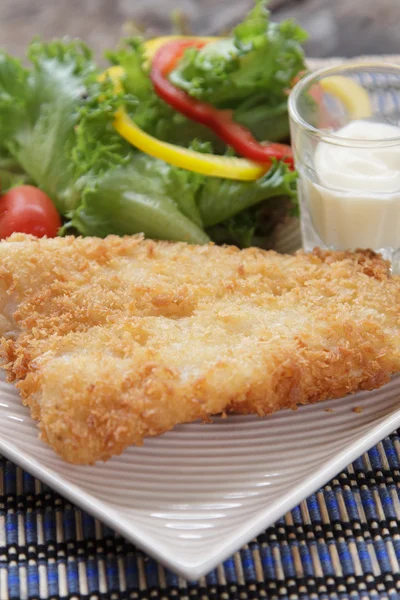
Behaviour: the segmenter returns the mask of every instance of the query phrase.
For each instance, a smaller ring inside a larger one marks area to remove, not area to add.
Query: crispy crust
[[[86,465],[122,452],[130,444],[141,444],[144,437],[158,435],[180,423],[209,418],[215,413],[232,411],[265,415],[280,409],[342,396],[362,389],[375,389],[388,381],[390,375],[400,370],[400,279],[390,277],[387,264],[372,252],[321,252],[286,256],[253,248],[241,251],[233,247],[199,246],[144,240],[139,236],[124,238],[64,238],[41,241],[18,233],[0,244],[0,323],[4,364],[9,380],[16,381],[24,402],[30,406],[33,418],[38,419],[42,437],[64,460]]]

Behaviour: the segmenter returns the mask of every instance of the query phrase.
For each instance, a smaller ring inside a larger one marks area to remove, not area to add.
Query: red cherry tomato
[[[51,200],[44,192],[39,189],[29,185],[22,185],[11,189],[0,197],[0,239],[6,238],[15,232],[30,234],[39,237],[55,237],[61,225],[61,219],[54,205]]]

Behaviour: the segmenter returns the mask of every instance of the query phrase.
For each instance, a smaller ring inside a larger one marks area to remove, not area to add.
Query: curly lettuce
[[[278,224],[284,221],[288,214],[297,215],[297,199],[296,186],[297,174],[289,170],[286,164],[281,162],[276,162],[271,169],[264,176],[253,182],[240,182],[207,178],[198,195],[198,205],[207,232],[211,239],[217,243],[235,244],[241,247],[247,247],[255,245],[269,248],[271,235]]]
[[[122,67],[124,71],[123,84],[125,96],[130,95],[137,100],[136,104],[131,106],[131,115],[137,125],[148,133],[161,140],[187,147],[197,138],[212,143],[215,150],[224,151],[224,146],[212,131],[200,124],[187,118],[173,109],[170,105],[161,100],[154,90],[149,76],[150,66],[145,58],[144,39],[138,37],[126,40],[117,50],[107,52],[106,55],[112,65]]]
[[[287,137],[289,133],[287,113],[287,92],[296,76],[305,69],[304,54],[301,45],[307,37],[306,33],[290,19],[277,24],[271,22],[266,0],[257,0],[256,4],[245,20],[234,29],[232,36],[208,44],[201,49],[190,48],[186,51],[183,59],[170,75],[171,82],[195,98],[209,103],[218,108],[232,109],[235,120],[249,128],[258,139],[266,139],[274,141]]]
[[[70,42],[56,41],[46,45],[34,40],[29,49],[28,58],[33,65],[30,70],[22,66],[21,62],[2,52],[0,56],[0,136],[4,147],[8,154],[29,179],[44,190],[52,199],[59,211],[63,213],[73,208],[79,200],[73,188],[73,169],[70,159],[71,151],[76,142],[74,129],[78,122],[80,106],[84,104],[88,85],[96,75],[96,68],[91,58],[91,53],[83,43],[76,41]]]
[[[247,246],[254,243],[267,246],[272,229],[296,206],[296,176],[284,163],[276,162],[268,173],[253,183],[203,176],[171,165],[142,153],[124,140],[113,128],[114,114],[123,105],[137,125],[157,138],[202,152],[232,155],[232,149],[228,148],[208,129],[179,114],[156,95],[149,77],[149,66],[144,53],[144,39],[134,38],[107,55],[110,64],[123,67],[122,89],[117,94],[110,78],[98,79],[102,71],[96,64],[89,49],[80,41],[57,40],[48,44],[34,40],[28,51],[29,66],[0,51],[0,178],[2,191],[21,183],[30,183],[44,190],[51,198],[64,219],[62,232],[71,231],[84,235],[105,236],[111,233],[121,235],[142,232],[149,237],[203,244],[211,240]],[[301,30],[292,23],[272,24],[263,1],[259,0],[247,19],[235,29],[231,38],[216,42],[199,51],[190,49],[170,78],[193,96],[233,110],[234,117],[265,139],[280,139],[287,135],[286,90],[292,79],[304,65],[300,44],[304,36]]]

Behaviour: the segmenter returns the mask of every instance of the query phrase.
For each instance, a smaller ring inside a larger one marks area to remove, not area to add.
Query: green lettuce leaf
[[[197,202],[204,225],[207,228],[227,220],[247,209],[273,197],[286,197],[295,203],[296,195],[296,173],[290,170],[286,164],[281,162],[275,162],[271,169],[262,177],[253,182],[245,182],[207,177],[197,197]]]
[[[29,177],[15,160],[4,147],[0,149],[0,192],[5,193],[11,188],[19,185],[32,183]]]
[[[286,140],[289,138],[290,132],[286,96],[283,101],[272,104],[265,98],[265,94],[260,96],[254,96],[241,103],[234,113],[235,120],[250,130],[257,139],[261,140],[267,140],[271,142]]]
[[[211,130],[198,123],[187,118],[173,109],[165,102],[158,97],[154,90],[149,77],[149,66],[144,59],[144,40],[138,37],[125,40],[123,44],[118,50],[106,53],[106,57],[110,60],[111,64],[123,67],[125,73],[122,81],[126,98],[136,98],[138,102],[130,104],[128,112],[136,124],[141,128],[158,139],[182,146],[187,147],[197,138],[212,143],[214,150],[224,152],[224,145]]]
[[[148,237],[169,240],[179,240],[199,244],[205,243],[210,240],[200,225],[184,214],[185,204],[189,207],[186,212],[197,209],[191,206],[193,190],[191,190],[188,181],[184,181],[187,172],[181,171],[178,177],[170,178],[172,170],[167,164],[137,152],[128,164],[112,169],[102,177],[98,183],[85,189],[80,206],[75,210],[68,225],[84,235],[92,235],[103,237],[109,234],[125,235],[142,232]]]
[[[243,22],[234,29],[233,36],[208,44],[201,49],[188,49],[176,69],[171,72],[170,81],[194,97],[220,108],[232,109],[235,120],[250,128],[259,139],[268,139],[272,141],[286,137],[289,133],[286,105],[287,98],[286,91],[297,74],[305,69],[304,54],[301,45],[306,40],[306,33],[298,26],[289,20],[278,23],[271,23],[265,0],[257,0],[254,8]],[[274,109],[278,109],[279,121],[275,120]]]
[[[140,152],[118,135],[113,126],[115,111],[123,105],[138,125],[156,137],[201,151],[231,154],[207,129],[177,114],[154,93],[148,77],[148,68],[144,62],[142,40],[131,40],[122,48],[108,55],[111,61],[124,67],[123,90],[116,95],[112,80],[98,81],[99,71],[86,47],[79,42],[32,43],[29,51],[30,69],[4,53],[0,53],[0,174],[3,190],[21,182],[33,183],[45,191],[53,200],[59,211],[68,221],[62,231],[72,230],[83,235],[105,236],[111,233],[121,235],[142,232],[149,237],[198,243],[230,239],[241,245],[248,245],[275,223],[277,218],[295,199],[295,176],[283,163],[276,163],[268,174],[252,183],[206,177],[170,165]],[[257,119],[276,121],[285,118],[285,105],[277,103],[261,103],[261,94],[240,102],[241,118],[257,125]],[[246,28],[234,35],[245,44],[255,45],[253,22],[251,42],[247,42]]]
[[[112,127],[113,114],[121,101],[128,102],[128,96],[117,99],[111,91],[103,87],[99,92],[98,98],[92,97],[81,110],[79,123],[75,130],[77,142],[71,158],[75,166],[76,184],[79,188],[82,201],[76,210],[72,211],[68,225],[84,235],[104,236],[110,233],[122,235],[144,232],[146,236],[162,239],[183,240],[193,243],[204,243],[211,238],[218,242],[222,231],[224,241],[230,240],[244,247],[257,228],[257,218],[252,213],[251,222],[255,221],[251,236],[237,233],[247,218],[245,212],[269,199],[275,200],[274,213],[281,207],[281,212],[287,213],[288,205],[295,200],[295,174],[283,163],[275,163],[273,167],[265,176],[254,182],[243,182],[207,177],[178,168],[139,152],[121,138]],[[200,152],[212,152],[210,144],[194,140],[190,147]],[[228,230],[235,233],[227,236]]]
[[[25,69],[20,62],[4,53],[0,53],[0,133],[3,145],[19,166],[31,180],[49,195],[62,214],[71,210],[79,199],[73,187],[73,177],[70,155],[75,142],[74,129],[78,120],[79,108],[83,105],[87,92],[87,85],[95,81],[96,69],[91,59],[91,54],[83,43],[77,41],[67,42],[57,41],[46,44],[35,41],[29,48],[28,57],[33,65],[31,70]]]
[[[80,110],[78,123],[75,129],[76,144],[71,154],[71,161],[75,182],[81,201],[68,215],[70,219],[63,231],[67,231],[72,228],[83,235],[93,235],[103,237],[111,233],[121,235],[143,232],[146,236],[160,239],[183,240],[193,243],[203,243],[210,240],[204,230],[195,195],[203,180],[202,176],[177,168],[139,152],[119,135],[112,126],[115,112],[122,102],[127,109],[137,106],[137,99],[128,92],[115,96],[112,81],[105,81]]]
[[[9,137],[14,133],[19,121],[26,119],[26,102],[25,100],[28,89],[28,70],[23,67],[21,61],[10,56],[3,52],[0,52],[0,133],[1,147],[6,149],[6,144]]]
[[[276,226],[284,220],[288,214],[297,214],[296,173],[289,170],[286,164],[277,161],[268,173],[254,182],[240,182],[207,178],[198,196],[198,205],[208,234],[213,241],[219,244],[234,244],[244,248],[254,245],[266,248],[270,247],[269,239]]]
[[[218,244],[233,244],[243,248],[253,246],[257,246],[267,249],[273,248],[273,235],[276,226],[284,222],[289,214],[293,215],[296,210],[292,204],[290,196],[273,196],[229,218],[214,226],[207,229],[207,232],[212,240]]]

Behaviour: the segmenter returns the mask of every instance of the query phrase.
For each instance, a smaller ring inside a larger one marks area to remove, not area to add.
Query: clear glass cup
[[[311,74],[299,81],[290,94],[289,105],[292,144],[299,177],[298,181],[303,246],[308,252],[317,246],[330,249],[370,248],[382,254],[395,265],[400,263],[400,67],[386,63],[361,63],[321,70]]]

